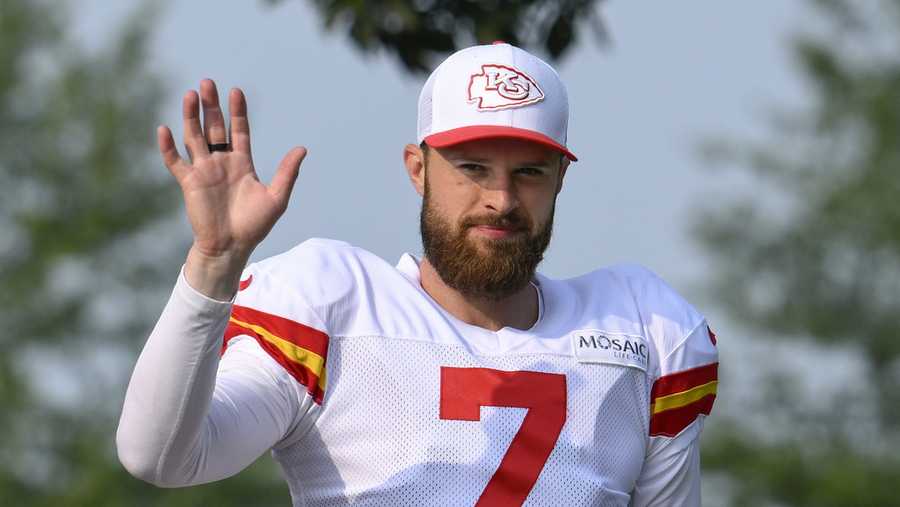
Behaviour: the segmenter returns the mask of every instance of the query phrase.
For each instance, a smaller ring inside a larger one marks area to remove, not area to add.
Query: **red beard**
[[[533,279],[535,271],[551,239],[553,216],[552,212],[546,223],[534,234],[529,233],[533,228],[531,219],[518,209],[506,215],[471,217],[464,219],[456,229],[436,210],[430,200],[429,186],[426,179],[425,190],[420,218],[420,228],[425,256],[446,285],[469,297],[498,300],[511,296],[523,288]],[[525,232],[516,234],[508,239],[478,241],[469,237],[469,228],[479,225],[499,227]]]

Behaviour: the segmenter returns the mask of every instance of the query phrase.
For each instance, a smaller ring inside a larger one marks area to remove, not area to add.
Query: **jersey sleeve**
[[[710,415],[716,396],[718,377],[718,353],[715,336],[702,315],[663,281],[648,271],[642,269],[631,269],[628,276],[632,291],[638,304],[646,334],[650,338],[655,354],[650,401],[649,441],[644,464],[633,493],[632,507],[680,506],[691,507],[700,506],[700,436],[706,416]]]
[[[226,355],[233,337],[251,337],[263,351],[292,377],[316,403],[321,404],[327,380],[325,372],[328,344],[328,333],[322,320],[291,288],[277,278],[277,273],[267,272],[264,267],[252,266],[244,273],[244,281],[233,306],[224,335],[222,351]]]
[[[353,319],[357,312],[358,295],[364,282],[357,280],[359,270],[354,248],[343,242],[320,239],[310,239],[287,252],[249,267],[245,273],[224,334],[223,348],[226,352],[233,337],[246,336],[252,338],[262,350],[287,372],[317,406],[323,403],[327,385],[327,359],[330,335],[343,328],[348,319]]]
[[[649,445],[643,468],[635,487],[632,506],[637,507],[680,505],[688,507],[700,507],[700,436],[706,417],[710,414],[716,397],[718,361],[712,334],[705,320],[701,320],[685,339],[660,359],[660,368],[663,373],[653,384],[651,392]]]

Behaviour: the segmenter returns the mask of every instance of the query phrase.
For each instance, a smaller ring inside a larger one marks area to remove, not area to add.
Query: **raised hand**
[[[161,125],[157,132],[160,153],[166,166],[178,182],[183,192],[188,216],[194,235],[194,241],[186,265],[186,276],[191,286],[208,296],[218,299],[230,299],[234,293],[240,274],[252,251],[268,233],[285,210],[302,161],[306,154],[306,148],[295,147],[284,156],[270,185],[259,182],[251,157],[250,132],[245,98],[240,89],[232,89],[229,95],[230,143],[215,84],[212,80],[202,80],[199,94],[191,89],[183,98],[184,143],[190,157],[190,163],[179,156],[170,128]],[[203,109],[203,127],[200,121],[200,105]]]

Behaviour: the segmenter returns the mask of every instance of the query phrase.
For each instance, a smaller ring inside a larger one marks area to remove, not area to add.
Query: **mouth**
[[[474,225],[469,228],[477,235],[492,239],[504,239],[509,238],[515,235],[524,233],[523,228],[497,226],[493,225]]]

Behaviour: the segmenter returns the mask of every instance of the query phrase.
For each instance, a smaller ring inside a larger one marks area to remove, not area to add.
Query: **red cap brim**
[[[555,150],[563,154],[572,161],[578,161],[577,157],[565,147],[548,136],[535,131],[505,126],[487,125],[485,126],[466,126],[426,136],[423,140],[430,146],[436,148],[443,148],[469,141],[491,138],[511,138],[520,139],[537,143]]]

